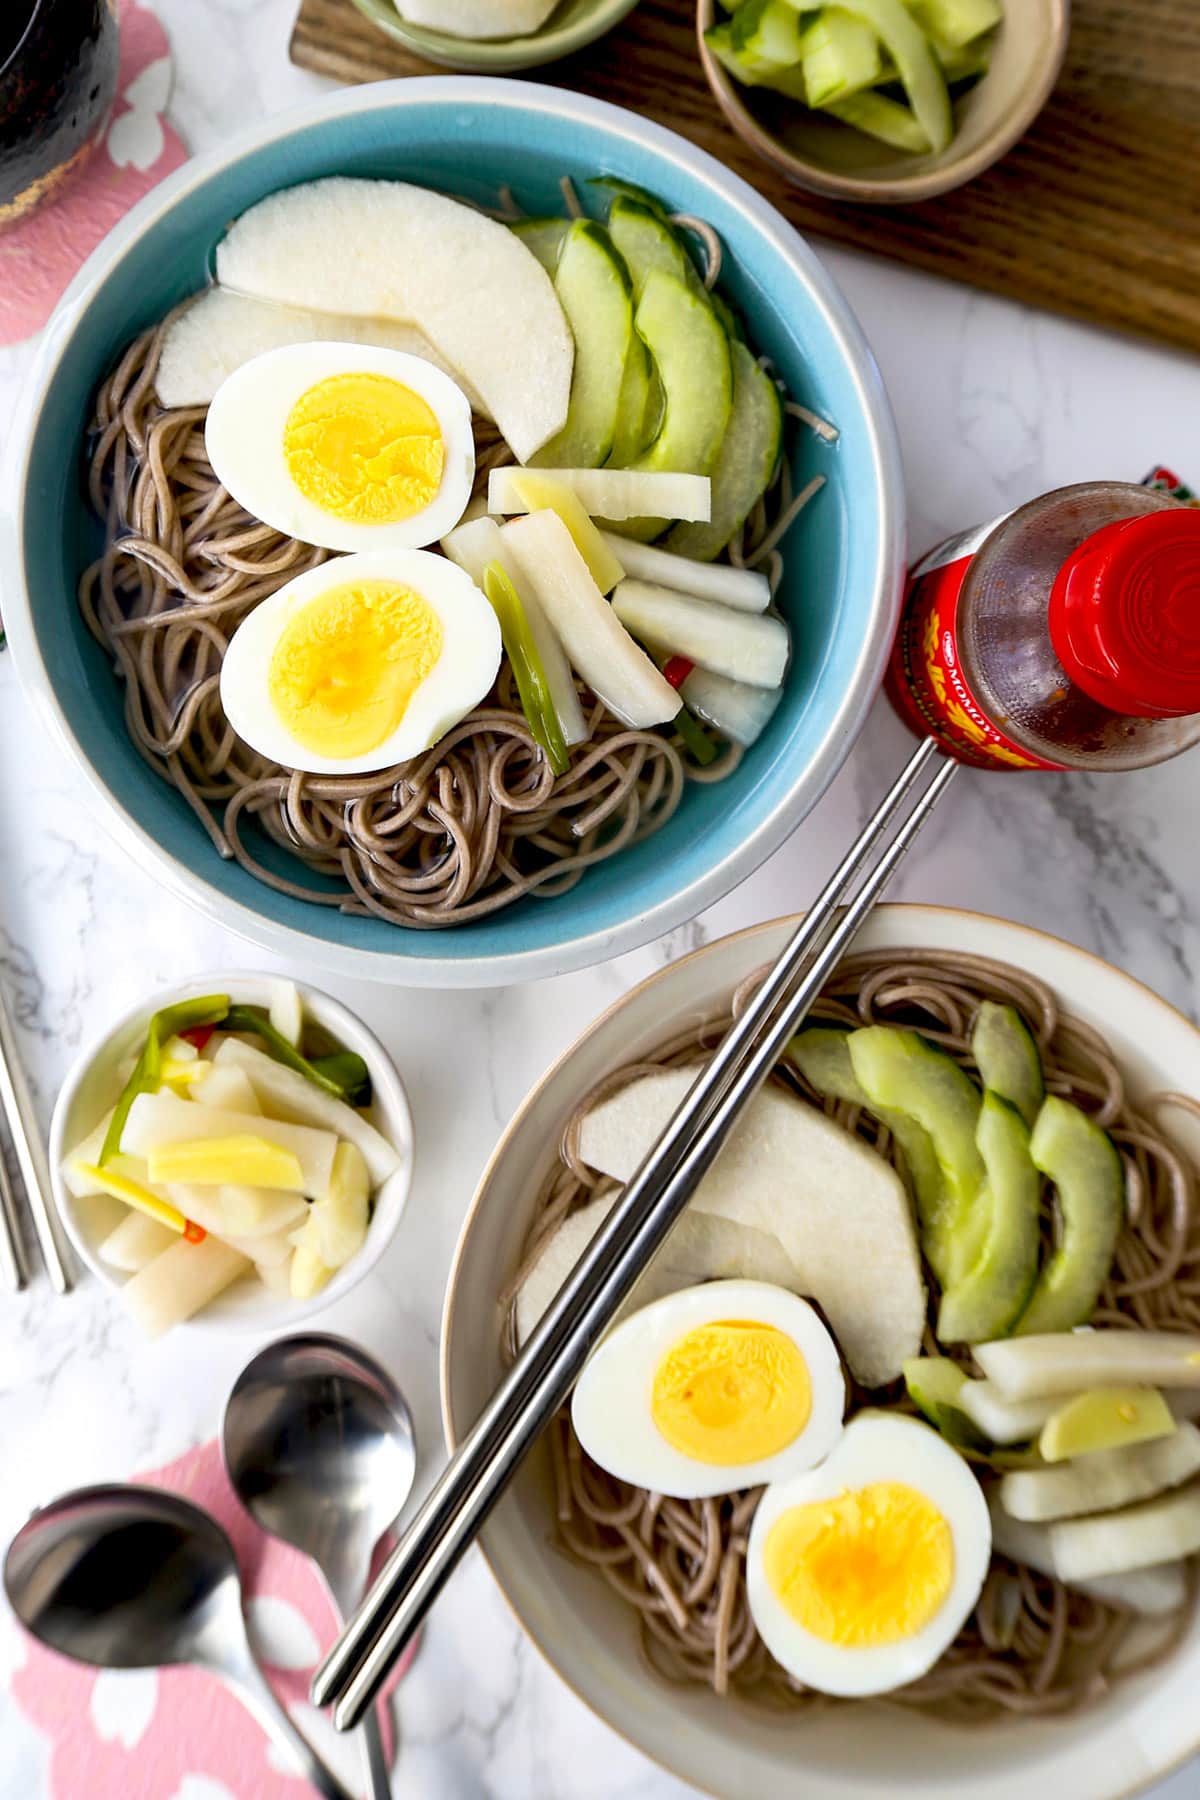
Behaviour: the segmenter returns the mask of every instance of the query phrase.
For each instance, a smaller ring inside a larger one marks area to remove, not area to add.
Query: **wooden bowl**
[[[1070,0],[1004,0],[1004,17],[987,74],[955,104],[955,135],[942,153],[919,155],[897,151],[771,90],[739,85],[711,53],[703,35],[717,17],[716,0],[698,0],[697,27],[700,53],[707,81],[729,124],[750,147],[800,188],[837,200],[876,204],[905,204],[930,199],[974,179],[1010,150],[1041,111],[1057,80],[1068,44]]]
[[[118,32],[114,0],[0,0],[0,227],[30,211],[53,192],[89,154],[107,118],[115,94],[118,66]]]

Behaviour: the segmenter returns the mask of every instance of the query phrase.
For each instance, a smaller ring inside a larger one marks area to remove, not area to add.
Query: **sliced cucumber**
[[[1106,1132],[1076,1106],[1056,1096],[1048,1096],[1039,1112],[1029,1145],[1034,1165],[1055,1184],[1061,1216],[1061,1240],[1039,1277],[1031,1300],[1015,1328],[1020,1335],[1066,1332],[1088,1321],[1109,1273],[1124,1216],[1125,1192],[1123,1167],[1119,1153]]]
[[[732,366],[729,340],[706,298],[680,279],[655,268],[648,276],[635,314],[636,326],[654,359],[664,391],[664,415],[661,429],[648,450],[632,465],[636,470],[685,472],[707,476],[714,467],[730,417],[732,402]]]
[[[999,24],[1002,17],[1001,0],[906,0],[907,7],[928,37],[956,47],[967,45]]]
[[[575,358],[566,423],[560,433],[536,453],[531,462],[542,467],[599,467],[612,451],[617,425],[621,386],[633,333],[632,297],[626,269],[601,226],[590,220],[575,220],[568,226],[553,282],[575,339]]]
[[[882,61],[878,38],[869,25],[837,6],[824,6],[803,32],[801,60],[807,103],[810,107],[819,108],[877,84],[882,76]]]
[[[570,226],[570,221],[564,218],[522,219],[510,227],[553,278]]]
[[[612,197],[628,199],[644,209],[665,220],[668,216],[665,206],[657,195],[622,177],[610,175],[602,175],[588,178],[586,185]],[[736,8],[731,6],[727,10],[732,11]]]
[[[702,284],[692,261],[679,235],[661,215],[628,196],[618,196],[610,210],[608,226],[612,241],[628,268],[636,302],[641,300],[649,274],[656,269],[675,277],[702,292]]]
[[[741,67],[762,71],[791,68],[800,63],[803,52],[803,38],[800,11],[786,0],[742,0],[730,22],[730,37],[732,49]]]
[[[987,1233],[979,1255],[967,1273],[945,1288],[936,1322],[938,1339],[945,1343],[973,1343],[1005,1336],[1024,1309],[1037,1278],[1040,1179],[1030,1154],[1030,1133],[1021,1115],[996,1092],[984,1093],[975,1138],[987,1172],[985,1186],[977,1205],[988,1210]]]
[[[990,34],[961,46],[955,46],[931,37],[931,46],[948,84],[953,85],[977,79],[988,72],[994,41]]]
[[[934,1357],[907,1360],[904,1365],[904,1378],[908,1395],[923,1414],[955,1448],[982,1453],[991,1449],[990,1442],[961,1408],[960,1396],[967,1380],[965,1372],[949,1359]]]
[[[1012,1006],[986,1001],[980,1007],[972,1034],[971,1049],[985,1089],[991,1089],[1017,1111],[1032,1130],[1044,1098],[1044,1081],[1041,1060],[1036,1041],[1020,1013]]]
[[[889,1107],[910,1117],[929,1135],[945,1186],[943,1210],[922,1226],[922,1250],[945,1288],[966,1274],[981,1249],[988,1215],[978,1203],[986,1171],[974,1137],[983,1099],[968,1075],[947,1055],[913,1030],[882,1024],[853,1032],[848,1040],[853,1069],[873,1107]]]
[[[732,22],[720,22],[704,32],[705,43],[715,57],[741,85],[769,87],[807,104],[807,91],[802,70],[798,61],[791,65],[783,65],[767,57],[756,55],[750,50],[739,47],[735,41],[734,28]]]
[[[784,420],[783,401],[773,380],[742,342],[731,343],[733,386],[731,413],[712,471],[712,518],[708,524],[677,524],[667,536],[664,547],[675,553],[705,562],[717,557],[737,532],[772,479],[779,458]]]
[[[653,367],[647,348],[635,330],[631,337],[618,397],[615,431],[609,461],[614,467],[624,467],[636,459],[655,434],[658,420],[651,417]]]
[[[930,138],[909,107],[876,91],[867,91],[832,103],[825,109],[833,116],[861,132],[895,148],[915,154],[928,153],[932,147]]]
[[[952,113],[945,79],[920,27],[901,0],[845,0],[845,10],[873,30],[894,62],[916,118],[936,153],[947,148],[953,133]]]
[[[850,1032],[833,1027],[811,1026],[796,1035],[789,1044],[788,1054],[816,1091],[869,1109],[891,1132],[902,1152],[915,1199],[923,1250],[935,1274],[942,1278],[927,1245],[934,1242],[947,1210],[946,1184],[928,1131],[905,1113],[872,1103],[855,1075],[849,1047]]]

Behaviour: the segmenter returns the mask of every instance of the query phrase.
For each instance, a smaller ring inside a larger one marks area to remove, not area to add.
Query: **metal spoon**
[[[243,1504],[262,1529],[308,1555],[320,1571],[341,1623],[352,1613],[367,1589],[372,1555],[381,1536],[393,1524],[410,1493],[415,1473],[415,1442],[409,1406],[386,1372],[348,1341],[326,1334],[298,1334],[270,1344],[244,1368],[227,1402],[221,1435],[228,1477]],[[391,1800],[390,1777],[375,1707],[362,1720],[364,1763],[372,1800]]]
[[[346,1789],[317,1758],[274,1695],[253,1657],[246,1634],[239,1571],[232,1546],[222,1528],[205,1512],[173,1494],[135,1486],[99,1486],[70,1492],[35,1513],[12,1541],[4,1564],[4,1586],[10,1602],[25,1626],[46,1645],[78,1661],[109,1670],[192,1664],[211,1670],[235,1692],[325,1800],[352,1800]]]

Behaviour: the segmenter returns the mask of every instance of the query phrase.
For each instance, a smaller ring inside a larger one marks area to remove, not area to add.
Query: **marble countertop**
[[[1200,423],[1194,362],[846,253],[823,251],[875,346],[900,424],[913,550],[1059,484],[1102,475],[1135,479],[1158,460],[1200,477]],[[325,1321],[364,1342],[396,1372],[413,1402],[425,1483],[441,1464],[435,1348],[443,1281],[463,1212],[494,1139],[545,1065],[608,1003],[651,969],[730,929],[803,906],[885,784],[905,741],[890,713],[879,704],[841,777],[793,839],[732,897],[662,942],[605,967],[529,987],[473,993],[392,992],[331,978],[326,984],[380,1031],[409,1085],[422,1147],[418,1178],[399,1235],[380,1269]],[[1194,758],[1123,778],[963,776],[899,880],[895,896],[963,905],[1048,927],[1143,979],[1195,1017],[1200,1006],[1200,839],[1192,827],[1197,763]],[[0,657],[0,972],[44,1118],[79,1042],[158,983],[198,971],[271,966],[270,960],[153,888],[101,831],[80,780],[34,722],[7,658]],[[21,1300],[0,1300],[0,1544],[38,1502],[68,1487],[155,1466],[214,1433],[225,1393],[252,1343],[176,1334],[147,1356],[126,1320],[92,1284],[60,1302],[42,1281]],[[523,1640],[475,1555],[452,1581],[402,1696],[399,1795],[457,1800],[679,1800],[689,1791],[660,1773],[584,1711]],[[192,150],[221,142],[251,118],[320,93],[327,84],[290,66],[285,52],[296,0],[157,0],[176,59],[170,115]],[[45,1745],[8,1702],[3,1679],[20,1654],[10,1619],[0,1615],[0,1797],[34,1800],[45,1794]],[[31,347],[0,351],[0,421],[6,419]],[[1160,1800],[1200,1794],[1200,1774],[1183,1772],[1160,1790]]]

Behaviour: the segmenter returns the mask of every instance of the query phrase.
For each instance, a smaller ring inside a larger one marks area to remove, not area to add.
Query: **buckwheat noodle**
[[[851,1025],[886,1021],[914,1025],[971,1070],[970,1037],[975,1011],[985,997],[1017,1005],[1037,1037],[1049,1092],[1068,1096],[1098,1119],[1120,1148],[1126,1176],[1126,1222],[1094,1322],[1108,1326],[1200,1331],[1200,1231],[1193,1213],[1195,1170],[1154,1121],[1171,1105],[1200,1112],[1186,1095],[1159,1095],[1140,1112],[1130,1105],[1119,1066],[1100,1033],[1061,1011],[1051,989],[1027,973],[981,957],[914,949],[854,955],[834,975],[812,1016]],[[597,1571],[638,1614],[644,1655],[656,1672],[674,1683],[703,1683],[748,1702],[789,1710],[836,1704],[798,1686],[764,1649],[748,1611],[744,1574],[747,1535],[761,1489],[693,1503],[662,1497],[615,1479],[592,1463],[579,1446],[564,1409],[550,1430],[559,1537],[566,1553]],[[888,1697],[891,1702],[966,1723],[1011,1714],[1068,1714],[1100,1698],[1118,1680],[1165,1660],[1185,1635],[1193,1614],[1194,1580],[1185,1606],[1165,1618],[1142,1619],[995,1554],[979,1604],[954,1644],[925,1677]],[[761,977],[755,974],[735,995],[731,1011],[668,1040],[653,1056],[611,1074],[583,1100],[565,1130],[559,1169],[546,1186],[523,1264],[501,1300],[508,1302],[562,1217],[615,1187],[580,1161],[578,1123],[592,1105],[647,1072],[705,1061]],[[890,1136],[872,1117],[846,1103],[823,1102],[790,1065],[781,1064],[772,1077],[896,1161]],[[853,1390],[850,1411],[866,1403],[909,1409],[901,1386],[873,1394]],[[506,1318],[506,1350],[511,1354],[514,1325],[511,1305]]]
[[[183,795],[219,852],[271,887],[295,898],[420,929],[445,927],[486,916],[526,896],[555,896],[574,886],[586,870],[660,828],[678,808],[686,780],[719,781],[737,766],[742,751],[729,745],[705,768],[687,760],[677,740],[659,730],[630,730],[579,684],[590,740],[573,750],[569,771],[556,779],[529,729],[506,658],[489,697],[424,756],[378,773],[340,777],[299,774],[260,757],[233,733],[219,702],[220,667],[232,634],[251,608],[327,554],[276,531],[244,512],[219,484],[204,451],[204,407],[166,409],[157,400],[154,378],[169,318],[134,341],[98,393],[87,477],[92,505],[106,526],[106,547],[80,580],[80,605],[88,626],[110,655],[123,688],[126,729],[149,766]],[[795,494],[786,456],[769,491],[729,550],[735,564],[764,568],[775,591],[782,574],[780,539],[825,478],[818,476]],[[488,423],[476,419],[477,493],[510,452]],[[262,832],[328,885],[313,885],[263,863]],[[709,282],[719,271],[719,243],[708,232]],[[794,416],[827,437],[833,428],[797,407]]]

